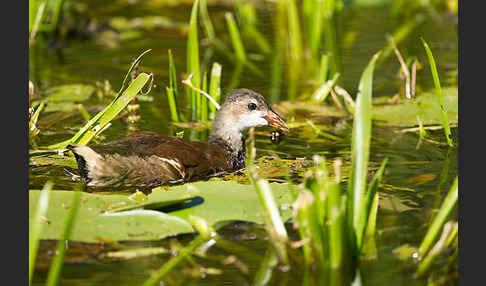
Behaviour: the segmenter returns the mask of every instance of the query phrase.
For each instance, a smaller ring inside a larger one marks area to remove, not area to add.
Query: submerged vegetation
[[[109,45],[97,43],[110,51],[119,40],[131,48],[122,54],[130,64],[118,64],[119,58],[110,59],[109,65],[120,66],[116,75],[121,89],[114,91],[109,80],[96,77],[96,84],[70,80],[69,75],[57,85],[44,73],[38,74],[38,52],[45,48],[45,37],[57,38],[55,31],[62,28],[77,11],[86,11],[70,1],[29,1],[29,40],[31,64],[29,87],[29,162],[31,183],[29,193],[29,284],[63,285],[63,272],[78,252],[96,258],[94,263],[89,260],[85,269],[98,262],[123,261],[135,269],[134,258],[146,262],[137,277],[132,277],[124,284],[170,285],[222,276],[214,284],[231,281],[237,284],[268,285],[296,284],[313,285],[390,285],[398,272],[401,282],[417,285],[457,284],[458,229],[457,127],[457,58],[447,74],[440,64],[444,53],[425,35],[416,35],[426,16],[441,22],[457,14],[457,1],[396,1],[385,7],[397,22],[389,35],[380,34],[382,45],[356,59],[360,78],[350,76],[349,54],[359,40],[362,27],[344,31],[343,16],[352,14],[351,26],[362,25],[354,7],[373,13],[363,1],[329,0],[233,1],[229,4],[216,1],[151,1],[133,4],[143,9],[168,8],[185,23],[141,18],[133,22],[120,19],[105,31],[95,23],[91,37],[99,39],[102,33],[115,30],[118,34]],[[206,181],[148,190],[134,188],[106,190],[89,190],[76,180],[76,161],[66,147],[69,143],[82,145],[118,137],[137,129],[154,129],[191,140],[207,140],[210,125],[226,93],[237,87],[261,89],[276,111],[285,117],[292,132],[271,144],[268,129],[249,131],[247,168]],[[140,28],[155,34],[180,34],[181,40],[162,47],[147,46]],[[116,1],[98,10],[102,14],[129,4]],[[46,258],[46,243],[57,239],[55,254]],[[418,70],[431,69],[431,78]],[[413,48],[404,48],[406,42],[412,42]],[[441,173],[437,186],[435,171]],[[81,250],[74,248],[75,243],[81,243]],[[119,271],[111,268],[110,276]],[[117,279],[108,278],[113,285]]]

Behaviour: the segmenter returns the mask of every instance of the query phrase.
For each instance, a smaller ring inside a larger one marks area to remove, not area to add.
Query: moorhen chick
[[[211,134],[207,142],[194,142],[179,138],[147,131],[136,132],[124,138],[106,143],[83,146],[68,145],[68,149],[74,153],[82,180],[89,186],[105,187],[110,186],[132,186],[149,187],[187,182],[209,177],[220,173],[236,171],[245,167],[245,141],[243,132],[250,127],[271,126],[287,133],[289,129],[283,119],[273,111],[263,96],[249,89],[236,89],[227,95],[216,115],[212,128]]]

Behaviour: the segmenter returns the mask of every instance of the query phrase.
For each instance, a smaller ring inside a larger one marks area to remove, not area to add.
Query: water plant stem
[[[179,251],[178,255],[171,258],[148,279],[141,286],[149,286],[160,285],[159,281],[164,278],[165,275],[171,270],[176,267],[179,263],[185,259],[194,252],[194,250],[198,247],[205,241],[203,237],[199,235],[195,238],[186,246]]]
[[[435,86],[438,98],[439,105],[442,118],[442,124],[444,128],[444,132],[446,137],[447,143],[450,147],[454,146],[452,139],[447,112],[443,105],[442,98],[443,96],[437,69],[435,61],[432,52],[429,47],[425,40],[421,38],[422,43],[426,51]]]
[[[427,253],[431,247],[433,243],[439,235],[442,228],[450,214],[454,208],[457,204],[458,200],[458,178],[456,177],[453,183],[438,212],[434,218],[418,250],[419,257],[424,257]]]
[[[361,211],[366,186],[367,168],[369,157],[369,153],[371,134],[372,83],[374,66],[380,52],[378,52],[372,58],[362,75],[359,85],[359,91],[357,97],[353,123],[352,142],[352,164],[350,177],[348,185],[348,223],[354,230],[352,240],[356,239],[359,227]],[[352,244],[357,246],[359,244]]]
[[[246,61],[246,55],[243,43],[237,26],[232,13],[228,12],[226,14],[225,12],[225,17],[229,32],[232,41],[233,47],[233,48],[235,52],[237,60],[244,62]]]
[[[44,186],[39,197],[36,210],[33,216],[32,215],[31,227],[29,231],[29,285],[31,285],[32,280],[34,272],[37,253],[39,242],[40,235],[42,231],[44,223],[47,212],[49,200],[49,193],[53,186],[53,182],[48,181]]]
[[[79,206],[80,200],[82,193],[81,191],[75,191],[72,200],[69,212],[64,224],[64,229],[60,240],[57,245],[56,251],[56,255],[54,258],[49,271],[46,284],[48,286],[53,286],[58,285],[63,264],[66,249],[69,238],[72,231],[75,220]]]

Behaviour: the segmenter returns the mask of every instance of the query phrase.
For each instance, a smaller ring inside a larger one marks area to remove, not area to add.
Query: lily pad
[[[95,87],[91,85],[79,84],[71,84],[67,85],[62,85],[49,88],[46,92],[47,97],[44,99],[48,102],[80,102],[89,99],[91,95],[95,93]]]
[[[442,120],[438,99],[436,94],[432,92],[419,93],[413,100],[402,100],[402,103],[396,104],[391,104],[387,103],[388,98],[384,97],[378,97],[373,100],[373,119],[376,123],[389,126],[406,127],[418,126],[417,115],[424,125],[441,124]],[[443,88],[443,106],[447,113],[450,124],[456,124],[458,121],[458,92],[457,88]]]
[[[85,242],[145,240],[155,240],[183,233],[190,233],[194,231],[189,221],[188,216],[193,215],[203,218],[214,227],[220,222],[236,220],[263,223],[264,219],[257,195],[253,186],[224,181],[209,181],[192,183],[168,188],[162,187],[154,189],[145,201],[131,199],[128,195],[98,194],[82,193],[81,202],[70,240]],[[62,233],[64,221],[70,207],[73,191],[51,191],[49,204],[41,239],[59,239]],[[292,198],[287,184],[272,183],[272,191],[279,206],[292,203]],[[36,190],[29,190],[29,213],[36,209],[40,191]],[[285,221],[291,216],[291,211],[287,209],[282,211],[282,216]]]

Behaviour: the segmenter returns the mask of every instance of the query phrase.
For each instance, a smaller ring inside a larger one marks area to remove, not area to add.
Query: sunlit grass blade
[[[46,1],[44,1],[39,5],[35,5],[39,2],[37,1],[28,1],[30,2],[28,3],[33,2],[32,7],[33,7],[31,10],[29,6],[29,13],[34,13],[35,15],[35,19],[32,23],[29,30],[30,33],[29,38],[29,46],[32,44],[35,38],[41,24],[40,24],[44,15],[44,11],[46,6]]]
[[[44,23],[41,27],[43,31],[53,31],[58,25],[59,20],[64,4],[64,0],[55,0],[54,5],[53,7],[50,7],[51,14],[50,18],[49,23]]]
[[[362,205],[364,198],[368,166],[371,132],[372,98],[373,74],[375,63],[380,53],[379,51],[372,58],[364,71],[360,80],[353,123],[352,144],[352,164],[350,177],[348,185],[348,223],[354,230],[353,239],[355,239],[358,231]]]
[[[131,77],[132,72],[137,65],[139,65],[140,62],[143,56],[144,56],[152,50],[150,48],[139,55],[132,63],[125,76],[119,91],[118,92],[116,98],[118,98],[126,88],[126,86],[130,83]]]
[[[339,73],[335,73],[332,79],[328,81],[323,84],[318,88],[316,90],[311,96],[311,100],[316,102],[320,102],[320,103],[324,102],[327,97],[330,93],[339,78],[340,74]]]
[[[63,264],[67,243],[71,234],[76,217],[79,206],[82,193],[81,191],[75,191],[73,196],[72,201],[68,215],[65,220],[63,233],[61,238],[58,242],[56,250],[56,255],[54,258],[49,271],[46,284],[48,286],[53,286],[58,285],[59,280]]]
[[[262,286],[267,285],[267,284],[270,280],[272,276],[273,270],[278,264],[278,257],[273,247],[269,247],[266,254],[259,267],[254,277],[253,283],[252,285],[258,286]]]
[[[287,32],[286,3],[283,1],[278,1],[276,5],[276,10],[273,23],[273,32],[275,36],[272,47],[273,53],[271,63],[271,76],[270,80],[271,92],[270,90],[271,95],[270,102],[273,103],[280,101],[281,92],[281,88],[283,81],[283,70],[282,66],[284,61],[285,51],[287,47]]]
[[[308,190],[301,190],[293,206],[293,207],[297,212],[297,218],[300,237],[301,241],[309,241],[303,245],[303,251],[306,265],[312,265],[317,264],[320,268],[324,268],[326,263],[326,256],[324,246],[325,248],[324,242],[326,241],[323,236],[323,226],[321,222],[321,217],[318,213],[318,200],[314,194]],[[316,187],[316,193],[319,191],[324,191]]]
[[[288,241],[288,235],[281,217],[274,197],[269,184],[265,179],[255,177],[254,165],[250,163],[248,169],[250,180],[255,188],[261,205],[262,206],[267,229],[280,261],[287,266],[289,261],[286,248],[286,244]],[[252,150],[248,151],[252,153]]]
[[[167,96],[168,100],[171,117],[171,120],[174,122],[179,122],[179,119],[178,110],[174,93],[173,89],[170,87],[166,87]]]
[[[242,31],[243,38],[252,41],[254,41],[258,48],[260,53],[268,54],[272,52],[272,51],[268,42],[264,35],[257,29],[257,18],[255,8],[253,3],[246,1],[237,0],[235,3],[237,10],[237,19]]]
[[[378,254],[377,250],[375,237],[376,233],[376,223],[378,211],[379,201],[379,192],[376,192],[369,212],[367,225],[366,227],[360,252],[360,256],[367,260],[376,259]]]
[[[328,76],[329,68],[329,58],[330,56],[326,54],[322,54],[324,55],[321,55],[320,66],[319,70],[318,81],[319,83],[323,83],[327,80]]]
[[[302,38],[299,17],[298,12],[295,0],[289,0],[285,3],[287,3],[288,21],[289,29],[288,27],[289,35],[289,41],[291,58],[294,60],[301,60],[303,52],[302,43]]]
[[[99,130],[103,129],[106,125],[118,115],[136,96],[142,89],[146,84],[152,76],[148,74],[144,73],[140,73],[132,83],[128,87],[123,93],[120,97],[116,98],[113,102],[102,111],[99,113],[102,113],[100,117],[96,119],[96,116],[91,120],[87,123],[93,128],[90,128],[84,133],[79,137],[72,140],[71,143],[82,145],[88,144],[95,135],[99,134]]]
[[[187,54],[186,61],[187,75],[192,74],[191,82],[194,87],[199,88],[201,87],[199,52],[198,26],[197,13],[199,5],[199,0],[195,0],[193,4],[190,17],[189,28],[189,32],[187,44]],[[186,88],[186,93],[188,96],[188,102],[191,102],[191,120],[197,120],[197,108],[196,104],[198,93],[193,90]]]
[[[210,42],[213,41],[216,37],[212,23],[207,8],[207,0],[200,0],[200,14],[203,25],[204,31],[205,29],[206,36]]]
[[[29,121],[29,142],[33,143],[32,142],[33,138],[36,137],[39,132],[39,130],[37,127],[37,123],[39,116],[43,109],[45,105],[45,102],[41,102],[32,115]]]
[[[434,218],[418,250],[419,257],[424,257],[430,249],[432,245],[436,239],[439,235],[442,228],[452,211],[457,204],[458,200],[458,178],[456,177],[453,183],[438,212]]]
[[[41,235],[44,223],[44,219],[46,215],[48,207],[49,199],[49,193],[53,186],[52,182],[48,181],[44,186],[39,197],[36,210],[34,214],[31,219],[30,227],[29,232],[29,285],[30,285],[34,274],[35,264],[39,242],[40,235]]]
[[[377,193],[378,186],[380,182],[384,172],[386,164],[387,164],[388,158],[385,158],[382,163],[369,185],[368,189],[366,193],[360,209],[361,212],[359,216],[359,221],[357,230],[356,235],[356,239],[358,250],[360,250],[364,239],[365,231],[369,223],[369,221],[372,205],[374,201],[375,196]]]
[[[207,97],[203,96],[201,96],[200,107],[200,120],[205,121],[209,120],[208,119],[208,101]],[[202,89],[204,91],[207,93],[208,93],[207,78],[207,72],[205,71],[203,76]]]
[[[175,97],[175,101],[177,104],[178,93],[177,76],[175,63],[173,57],[172,51],[169,48],[168,52],[169,62],[169,85],[170,87],[173,91]]]
[[[221,90],[220,85],[222,73],[222,66],[218,63],[214,62],[212,66],[211,71],[210,82],[209,91],[209,95],[218,103],[220,103],[221,99]],[[211,103],[209,106],[211,112],[210,115],[210,119],[214,119],[217,110],[215,106]]]
[[[345,219],[346,206],[341,194],[340,184],[332,182],[328,187],[328,205],[327,207],[329,222],[328,221],[329,228],[328,232],[329,236],[328,242],[329,246],[329,264],[331,268],[338,268],[343,265],[344,255],[344,250],[346,246],[345,228],[346,224]]]
[[[458,234],[458,223],[450,221],[444,225],[442,233],[440,238],[424,259],[422,260],[417,269],[416,276],[420,277],[427,273],[431,267],[436,258],[441,252],[444,249],[450,246],[454,240],[457,240]],[[457,245],[456,248],[457,251]]]
[[[86,144],[96,135],[100,133],[100,131],[105,130],[111,120],[123,110],[145,85],[150,78],[154,77],[145,73],[140,73],[134,81],[126,89],[125,86],[130,77],[130,75],[137,63],[141,60],[142,56],[149,52],[151,50],[147,50],[140,55],[132,64],[125,77],[119,92],[115,98],[101,111],[89,120],[72,138],[65,141],[48,146],[47,149],[55,149],[64,148],[70,143],[82,145],[82,144]]]
[[[78,104],[78,109],[80,112],[83,118],[87,121],[88,121],[92,118],[91,117],[89,113],[86,109],[83,104],[79,103],[81,104]]]
[[[424,19],[422,15],[417,15],[417,16],[408,21],[407,21],[401,26],[394,31],[391,36],[394,40],[395,44],[397,44],[397,45],[402,41],[414,30],[417,25],[421,23]],[[377,64],[383,63],[391,54],[393,51],[393,47],[390,42],[384,49]]]
[[[327,13],[332,15],[332,11],[325,11],[323,10],[329,6],[332,10],[334,6],[324,5],[325,3],[334,2],[333,0],[327,0],[325,1],[312,1],[311,17],[310,30],[310,36],[309,41],[311,52],[314,58],[317,59],[321,42],[322,29],[324,13],[328,12]]]
[[[442,118],[442,123],[444,130],[445,135],[449,146],[454,146],[453,142],[447,114],[447,111],[443,105],[442,98],[443,96],[439,78],[437,69],[435,61],[432,53],[428,45],[422,37],[421,39],[422,42],[427,54],[429,63],[433,78],[436,91],[437,92],[439,105]]]
[[[164,278],[166,274],[174,268],[181,262],[194,252],[194,250],[198,247],[204,242],[204,237],[200,236],[195,237],[190,243],[179,251],[178,255],[171,258],[148,279],[141,285],[145,286],[149,286],[160,285],[160,280]]]
[[[226,11],[225,16],[225,17],[229,32],[232,42],[234,51],[238,60],[242,62],[246,61],[246,53],[244,47],[237,25],[235,21],[232,13]]]

